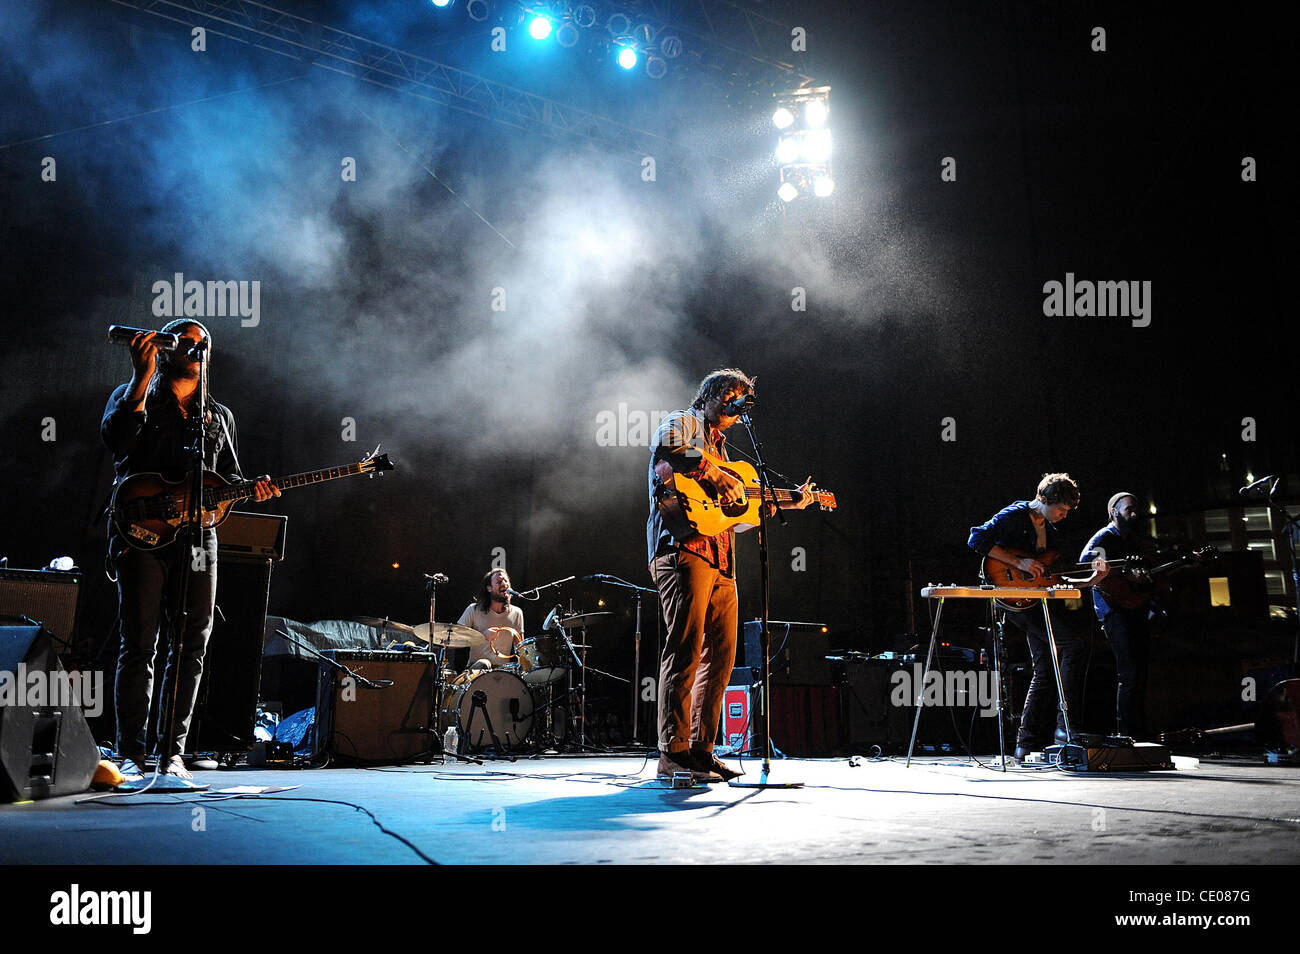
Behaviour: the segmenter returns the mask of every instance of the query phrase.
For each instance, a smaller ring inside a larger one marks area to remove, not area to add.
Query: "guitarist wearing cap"
[[[716,370],[703,379],[692,407],[668,415],[659,425],[650,459],[647,537],[650,572],[658,589],[667,632],[661,659],[658,689],[658,775],[667,777],[687,771],[696,782],[718,782],[741,775],[713,755],[725,690],[732,671],[738,632],[738,608],[735,578],[733,531],[724,523],[709,524],[721,511],[746,512],[746,501],[755,491],[729,469],[723,432],[741,419],[739,405],[754,393],[754,380],[736,368]],[[691,505],[695,530],[674,526],[670,513],[679,498],[686,498],[685,483],[709,488],[708,498],[696,497]],[[778,491],[777,502],[753,503],[753,507],[804,509],[819,498],[809,481],[795,491]]]
[[[1151,582],[1142,569],[1127,569],[1115,575],[1110,586],[1093,587],[1092,598],[1094,609],[1105,631],[1115,657],[1117,670],[1116,731],[1119,735],[1136,735],[1145,729],[1144,708],[1148,666],[1150,629],[1149,620],[1149,600],[1140,591]],[[1081,561],[1099,557],[1109,561],[1132,557],[1147,557],[1154,549],[1153,541],[1137,532],[1143,519],[1138,511],[1136,498],[1129,492],[1118,492],[1108,502],[1109,523],[1094,534],[1082,552]],[[1137,599],[1124,599],[1120,587],[1127,593],[1139,594]],[[1121,602],[1137,605],[1123,606]]]
[[[207,643],[212,631],[216,589],[216,529],[203,530],[203,553],[192,556],[184,542],[175,540],[153,549],[141,549],[125,538],[117,521],[110,523],[109,558],[118,587],[121,640],[114,695],[118,753],[123,759],[122,772],[129,779],[141,775],[146,755],[147,727],[153,681],[153,663],[159,629],[176,607],[180,560],[192,561],[187,607],[187,626],[181,637],[181,659],[168,658],[162,700],[170,699],[170,685],[180,672],[174,736],[170,750],[160,754],[164,773],[191,778],[181,758],[199,687]],[[190,356],[192,347],[211,340],[206,328],[196,320],[178,319],[162,329],[180,336],[180,347],[169,353],[158,348],[155,331],[137,334],[130,344],[132,378],[112,392],[101,423],[101,437],[113,456],[118,483],[138,474],[185,469],[185,448],[198,389],[199,363]],[[225,407],[212,400],[205,425],[205,467],[227,477],[239,477],[233,414]],[[281,493],[266,477],[257,480],[254,495],[259,503]]]

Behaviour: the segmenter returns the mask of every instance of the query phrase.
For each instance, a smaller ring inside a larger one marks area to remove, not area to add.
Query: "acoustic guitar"
[[[775,488],[775,496],[764,494],[756,468],[745,461],[726,461],[706,451],[700,451],[706,460],[740,479],[745,489],[745,500],[732,505],[720,504],[718,489],[710,481],[697,481],[674,471],[662,460],[656,466],[656,471],[665,486],[659,496],[657,505],[666,527],[678,542],[685,542],[697,536],[712,536],[732,530],[742,532],[759,525],[759,503],[775,500],[778,504],[798,500],[798,491]],[[824,511],[834,510],[837,505],[835,494],[814,489],[815,503]]]

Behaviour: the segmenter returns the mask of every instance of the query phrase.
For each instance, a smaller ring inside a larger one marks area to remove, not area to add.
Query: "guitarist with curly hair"
[[[727,467],[724,432],[741,418],[738,403],[754,394],[755,381],[737,368],[715,370],[703,379],[691,408],[670,413],[658,427],[650,460],[647,541],[650,572],[658,589],[667,630],[658,683],[659,776],[689,771],[694,781],[717,782],[741,775],[712,754],[724,695],[734,662],[738,629],[734,534],[729,528],[710,534],[672,526],[663,505],[675,499],[674,478],[677,474],[709,489],[709,499],[697,501],[713,515],[721,508],[745,509],[747,500],[754,492]],[[769,508],[804,509],[818,499],[809,481],[796,491],[779,491],[776,503],[761,504]]]

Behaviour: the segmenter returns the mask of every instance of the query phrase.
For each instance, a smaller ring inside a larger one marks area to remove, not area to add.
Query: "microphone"
[[[1269,475],[1259,479],[1250,484],[1239,489],[1239,495],[1246,495],[1258,489],[1263,485],[1274,479],[1273,475]]]
[[[605,574],[591,574],[593,575],[584,576],[583,581],[602,581],[613,578],[609,575]]]
[[[508,594],[514,597],[521,599],[529,599],[518,591],[513,589],[514,588],[507,587],[506,590]]]
[[[108,340],[110,344],[115,344],[129,346],[134,338],[139,334],[147,333],[152,329],[145,329],[115,325],[109,325],[108,330]],[[172,351],[177,349],[181,339],[177,334],[157,332],[153,342],[161,351]],[[207,342],[201,342],[205,348]]]
[[[449,582],[449,578],[446,574],[440,573],[433,574],[424,574],[425,579],[432,581],[437,584],[445,584]]]
[[[756,404],[756,400],[751,393],[737,398],[723,406],[723,413],[727,416],[740,416],[746,413]]]

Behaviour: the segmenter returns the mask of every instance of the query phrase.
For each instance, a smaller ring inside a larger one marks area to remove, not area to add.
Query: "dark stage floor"
[[[773,781],[803,781],[801,790],[753,790],[718,785],[678,791],[665,788],[642,757],[586,757],[463,765],[309,770],[227,770],[196,773],[215,790],[243,786],[301,786],[294,791],[251,798],[149,793],[89,801],[82,796],[0,807],[0,861],[10,864],[408,864],[423,860],[410,846],[380,830],[356,805],[435,862],[455,864],[925,863],[1233,865],[1292,864],[1300,859],[1300,769],[1241,760],[1181,762],[1177,770],[1125,775],[1067,775],[1053,768],[1000,771],[949,758],[900,761],[792,760],[773,762]],[[749,779],[758,779],[758,763],[746,762]]]

